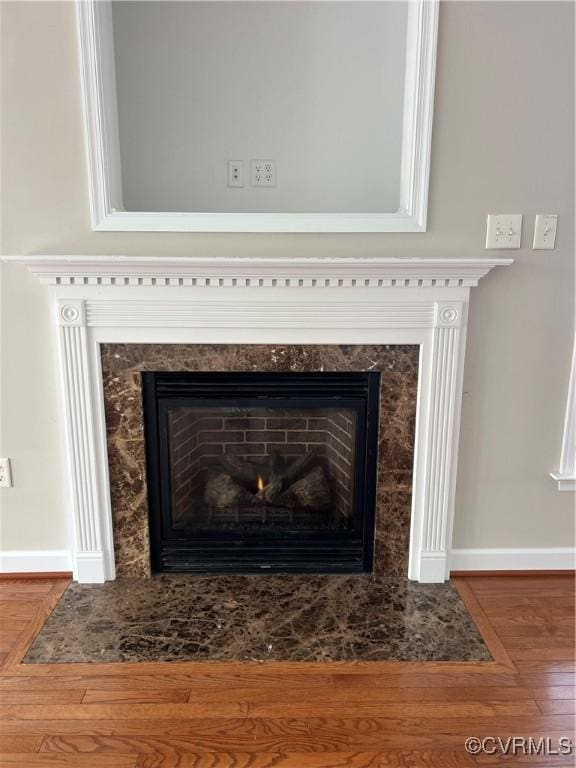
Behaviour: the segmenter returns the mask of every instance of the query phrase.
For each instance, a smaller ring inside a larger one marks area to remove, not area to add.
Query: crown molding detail
[[[495,266],[511,264],[512,259],[334,258],[293,258],[289,259],[93,256],[23,256],[4,259],[26,265],[50,290],[59,360],[63,428],[66,438],[64,453],[68,479],[68,509],[73,533],[72,564],[77,581],[101,582],[115,577],[114,550],[100,351],[102,343],[219,344],[419,344],[420,358],[408,577],[423,582],[441,582],[449,577],[464,359],[470,289]]]
[[[271,258],[240,258],[102,256],[7,256],[4,260],[25,264],[45,285],[98,286],[218,287],[261,288],[275,287],[290,288],[314,287],[319,288],[369,288],[474,287],[493,267],[512,264],[512,259],[480,258],[412,258],[408,257],[334,258],[287,257]]]

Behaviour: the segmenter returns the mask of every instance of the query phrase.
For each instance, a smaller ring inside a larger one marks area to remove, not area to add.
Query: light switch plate
[[[533,249],[544,249],[549,250],[554,249],[557,227],[557,222],[558,216],[554,214],[541,214],[535,216],[535,223],[533,245]]]
[[[506,214],[494,215],[496,214],[487,216],[487,222],[486,249],[515,249],[520,248],[521,240],[522,214]]]
[[[11,469],[10,458],[2,458],[0,461],[0,487],[11,487],[12,485]]]

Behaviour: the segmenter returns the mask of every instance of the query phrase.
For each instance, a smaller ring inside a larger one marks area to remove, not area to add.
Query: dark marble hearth
[[[199,577],[165,575],[139,579],[121,579],[101,585],[71,584],[24,659],[24,663],[176,661],[389,661],[488,661],[493,659],[452,584],[418,584],[399,579],[364,576],[233,576]]]

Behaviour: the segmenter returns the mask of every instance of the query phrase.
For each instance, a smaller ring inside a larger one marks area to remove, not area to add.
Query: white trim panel
[[[550,476],[557,482],[559,491],[576,491],[576,475],[563,475],[559,473],[550,473]]]
[[[553,479],[557,482],[559,491],[576,491],[576,338],[575,340],[572,358],[572,364],[569,382],[564,427],[559,472],[550,473]]]
[[[453,549],[451,555],[451,571],[478,571],[513,570],[573,570],[576,566],[576,547],[558,547],[556,548],[504,548],[482,549]]]
[[[2,550],[0,554],[0,573],[30,573],[53,572],[72,572],[72,559],[70,550]]]

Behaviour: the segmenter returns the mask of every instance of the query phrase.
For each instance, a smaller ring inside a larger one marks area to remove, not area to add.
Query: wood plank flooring
[[[0,580],[0,766],[92,768],[477,768],[498,765],[567,768],[576,764],[573,755],[504,756],[501,752],[473,757],[463,749],[466,737],[549,737],[555,747],[560,736],[575,738],[574,578],[569,576],[476,577],[456,578],[455,583],[493,655],[495,662],[411,662],[318,664],[302,663],[173,663],[22,665],[20,660],[68,584],[65,579]]]

